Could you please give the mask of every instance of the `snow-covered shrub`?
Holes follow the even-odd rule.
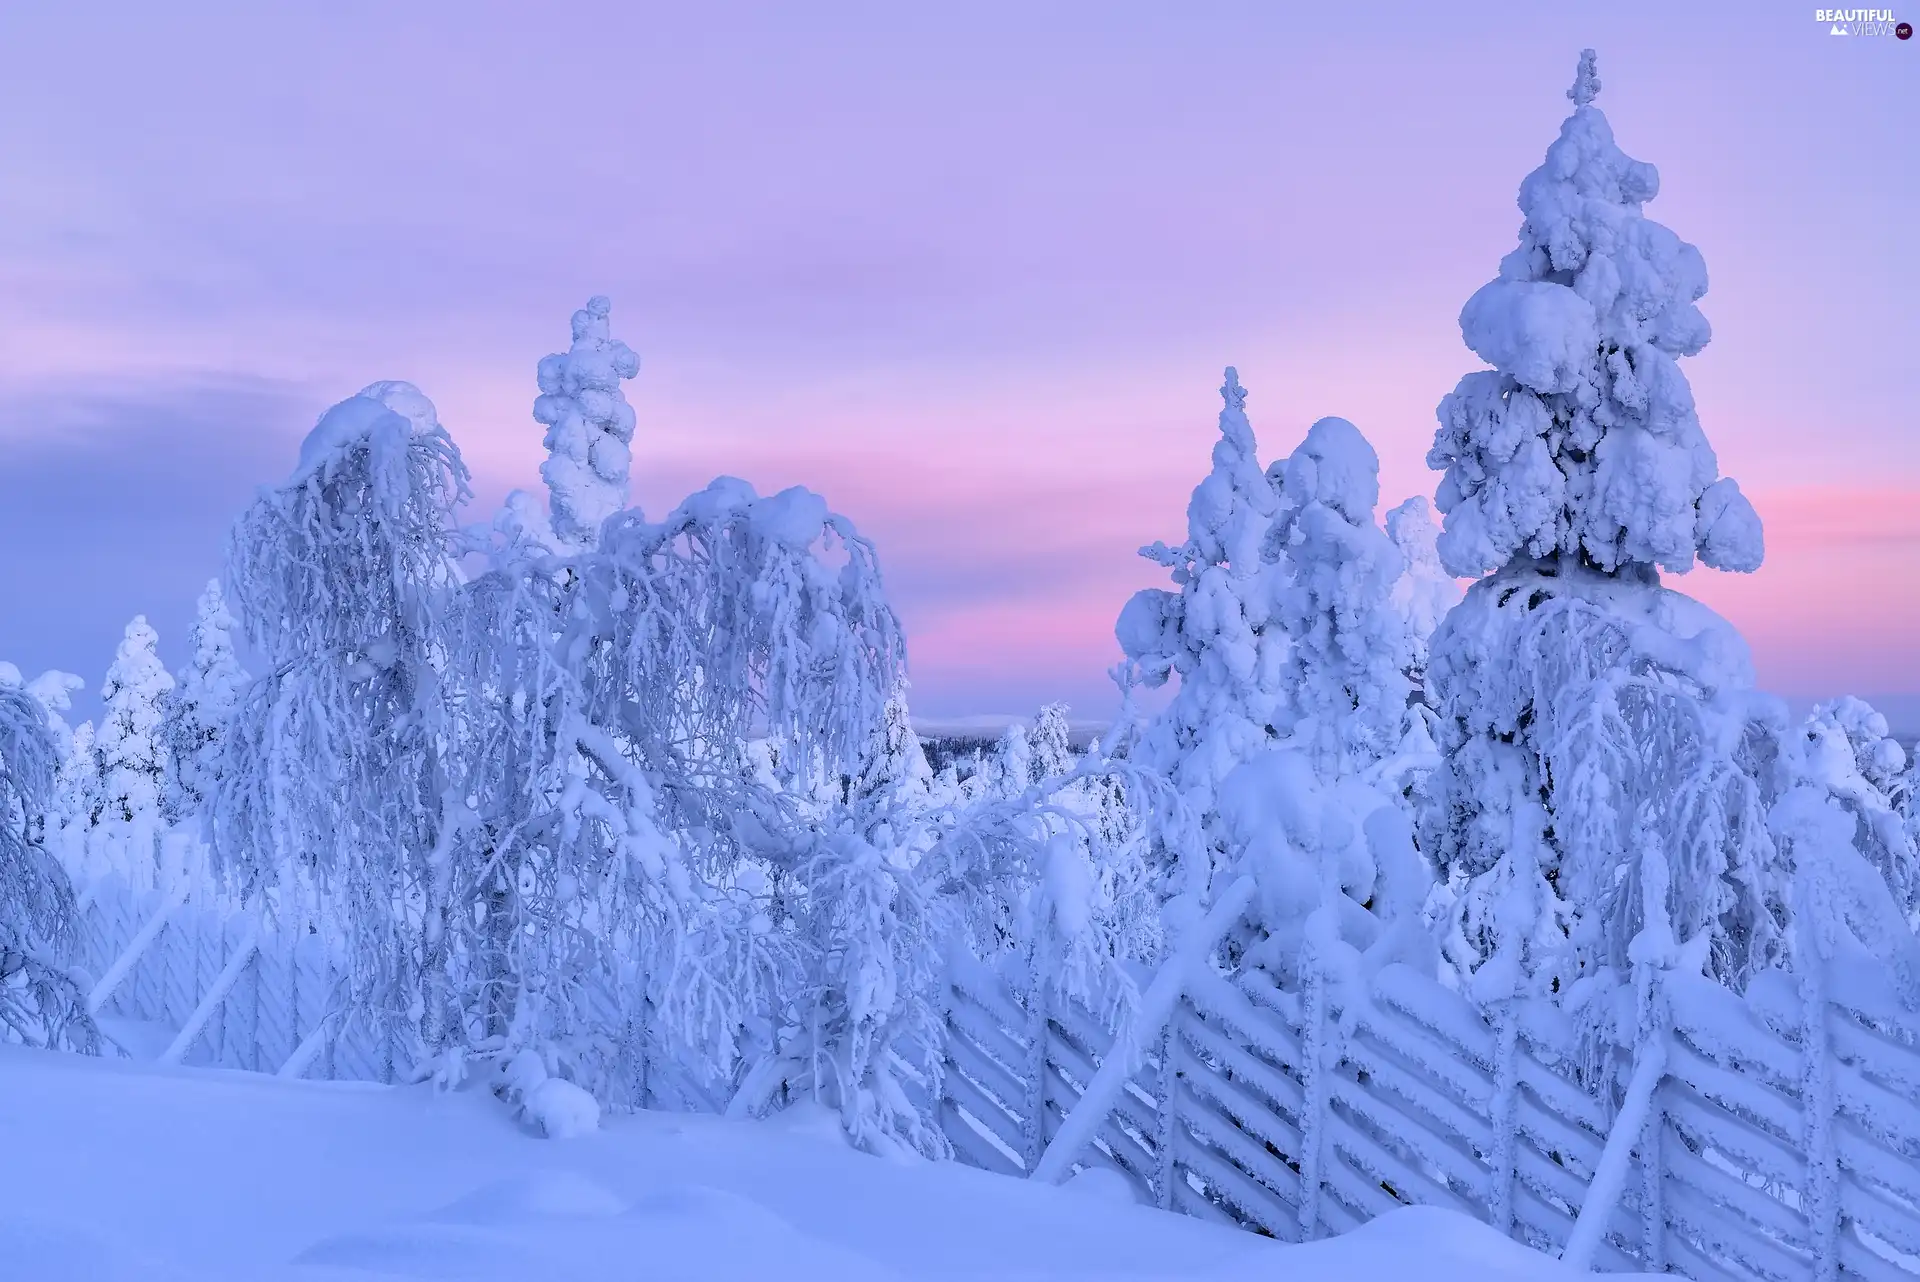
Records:
[[[78,985],[63,963],[74,931],[74,902],[68,876],[44,843],[46,813],[51,800],[57,753],[45,705],[17,685],[0,680],[0,1039],[93,1052],[98,1040]]]
[[[904,807],[883,797],[839,811],[820,827],[812,850],[793,868],[795,929],[805,944],[806,980],[787,1004],[777,1042],[742,1086],[735,1109],[756,1112],[784,1099],[812,1099],[838,1110],[849,1138],[872,1151],[906,1150],[939,1157],[948,1151],[937,1114],[944,1060],[944,981],[948,950],[959,946],[991,960],[1016,940],[1051,994],[1112,1014],[1132,1001],[1131,979],[1121,963],[1144,953],[1124,900],[1139,888],[1112,876],[1133,866],[1145,887],[1153,883],[1141,851],[1111,849],[1089,824],[1077,801],[1087,784],[1103,776],[1123,776],[1139,794],[1161,802],[1165,786],[1122,763],[1096,758],[1012,796],[989,794],[941,807]]]
[[[631,441],[636,420],[620,384],[638,375],[639,357],[624,343],[609,336],[610,301],[597,295],[571,317],[572,344],[568,352],[546,356],[538,367],[540,395],[534,404],[534,418],[548,427],[544,443],[550,455],[540,470],[550,492],[551,532],[561,547],[576,550],[592,547],[606,518],[626,507]]]
[[[1903,912],[1920,924],[1920,850],[1916,850],[1916,834],[1901,809],[1906,796],[1907,753],[1890,735],[1886,718],[1863,701],[1849,696],[1817,706],[1800,730],[1799,776],[1834,799],[1856,822],[1854,845],[1881,874]]]
[[[1920,1012],[1920,939],[1888,891],[1884,875],[1855,848],[1857,818],[1821,788],[1801,784],[1788,790],[1771,808],[1771,825],[1791,866],[1792,928],[1796,968],[1817,977],[1836,964],[1843,970],[1867,961],[1888,968],[1901,1001],[1910,1010]]]
[[[218,579],[210,580],[199,601],[196,619],[188,634],[193,658],[176,676],[174,689],[165,706],[164,736],[169,768],[169,784],[161,809],[168,822],[177,823],[198,814],[217,787],[221,744],[249,677],[235,654],[231,631],[239,625],[228,610]]]
[[[1240,959],[1267,968],[1290,983],[1299,983],[1310,969],[1347,980],[1393,960],[1431,970],[1436,956],[1420,915],[1433,886],[1433,872],[1415,847],[1410,819],[1390,796],[1355,774],[1329,774],[1308,748],[1287,746],[1270,749],[1237,768],[1220,789],[1220,821],[1241,861],[1240,868],[1254,876],[1259,893],[1250,916],[1257,925],[1257,938]]]
[[[156,844],[163,821],[162,804],[172,787],[165,736],[165,707],[174,684],[156,652],[158,637],[142,615],[130,622],[100,691],[106,707],[94,740],[100,778],[99,836],[112,850],[117,866],[137,884],[151,885],[156,872]]]
[[[1531,984],[1567,995],[1583,977],[1624,983],[1630,945],[1642,923],[1639,850],[1653,842],[1667,859],[1668,917],[1682,941],[1707,938],[1711,973],[1736,986],[1781,955],[1788,904],[1778,853],[1767,827],[1768,768],[1779,747],[1755,708],[1745,644],[1718,616],[1660,584],[1655,564],[1679,573],[1699,559],[1719,568],[1754,570],[1763,555],[1760,522],[1707,445],[1676,358],[1699,351],[1709,334],[1696,306],[1707,284],[1699,252],[1641,214],[1658,187],[1655,169],[1621,154],[1593,98],[1599,87],[1589,50],[1570,94],[1576,105],[1542,166],[1521,184],[1521,243],[1461,314],[1465,342],[1496,368],[1471,374],[1442,403],[1430,465],[1442,469],[1440,560],[1452,574],[1481,575],[1433,638],[1427,674],[1445,766],[1436,774],[1426,844],[1457,889],[1447,952],[1488,1000]]]

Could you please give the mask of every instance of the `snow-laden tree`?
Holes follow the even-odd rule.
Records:
[[[1021,722],[1013,722],[1008,725],[995,745],[987,766],[980,776],[985,793],[1004,797],[1021,795],[1031,786],[1035,778],[1033,750],[1027,725]]]
[[[1028,735],[1031,766],[1036,778],[1062,777],[1074,768],[1077,759],[1071,741],[1072,730],[1068,720],[1068,705],[1053,701],[1041,708]]]
[[[1430,639],[1442,620],[1463,595],[1463,587],[1441,566],[1437,546],[1438,528],[1433,522],[1430,505],[1424,496],[1413,496],[1388,512],[1385,519],[1386,532],[1405,560],[1406,568],[1393,587],[1392,603],[1405,624],[1412,651],[1411,677],[1417,690],[1423,686]]]
[[[1273,609],[1289,641],[1280,669],[1291,701],[1282,719],[1290,741],[1311,756],[1325,779],[1357,774],[1396,753],[1408,729],[1412,645],[1404,619],[1393,603],[1393,592],[1407,566],[1403,555],[1374,519],[1378,495],[1378,458],[1368,440],[1346,419],[1331,417],[1316,421],[1284,466],[1284,501],[1274,534],[1286,553]]]
[[[1188,537],[1178,548],[1157,543],[1142,549],[1142,556],[1168,568],[1177,590],[1147,589],[1135,594],[1121,611],[1115,633],[1129,664],[1122,679],[1156,687],[1175,677],[1179,686],[1165,708],[1144,727],[1129,753],[1132,762],[1165,775],[1199,815],[1211,814],[1213,793],[1231,770],[1276,740],[1286,705],[1282,671],[1288,641],[1272,613],[1279,559],[1284,555],[1272,538],[1280,496],[1257,460],[1255,439],[1245,411],[1246,393],[1230,366],[1221,391],[1224,402],[1210,472],[1194,490],[1188,509]],[[1184,876],[1199,892],[1212,872],[1209,860],[1189,860]]]
[[[550,490],[551,530],[560,547],[577,550],[593,546],[606,519],[626,506],[635,416],[623,393],[622,381],[637,376],[640,361],[630,347],[610,335],[610,300],[597,295],[571,317],[572,343],[569,351],[544,357],[538,367],[539,396],[534,403],[534,418],[548,428],[543,442],[550,455],[540,470]]]
[[[1325,1032],[1321,982],[1353,978],[1362,958],[1429,964],[1432,952],[1420,914],[1434,880],[1416,849],[1399,767],[1411,729],[1426,743],[1412,704],[1413,637],[1393,594],[1406,570],[1406,558],[1376,522],[1379,459],[1362,434],[1344,418],[1324,418],[1312,424],[1300,446],[1268,475],[1279,479],[1281,500],[1270,543],[1282,554],[1275,563],[1272,617],[1287,637],[1280,674],[1289,699],[1276,718],[1284,738],[1236,767],[1220,788],[1218,824],[1238,871],[1252,874],[1260,891],[1239,960],[1260,964],[1304,991],[1316,1038]]]
[[[71,873],[91,876],[106,870],[100,864],[98,826],[101,819],[101,782],[93,722],[87,721],[72,729],[69,749],[56,770],[53,799],[47,817],[48,826],[58,833],[56,848]]]
[[[1782,954],[1787,895],[1768,821],[1761,766],[1777,750],[1770,730],[1750,716],[1752,675],[1743,641],[1723,619],[1660,583],[1656,565],[1683,572],[1697,557],[1719,568],[1754,570],[1762,557],[1760,522],[1732,482],[1720,478],[1675,358],[1698,351],[1709,334],[1697,307],[1706,278],[1699,253],[1640,212],[1658,188],[1654,169],[1621,154],[1593,98],[1599,86],[1589,50],[1570,94],[1576,106],[1542,165],[1521,184],[1521,244],[1461,314],[1462,336],[1495,369],[1468,375],[1442,403],[1430,465],[1442,469],[1440,559],[1450,574],[1481,575],[1433,638],[1428,673],[1443,754],[1426,846],[1462,888],[1447,935],[1448,953],[1489,1000],[1532,986],[1568,994],[1583,977],[1624,983],[1630,943],[1643,925],[1639,851],[1653,846],[1666,856],[1667,916],[1679,940],[1707,939],[1710,972],[1735,985]]]
[[[229,611],[218,579],[210,580],[199,599],[196,617],[188,635],[193,657],[176,675],[174,690],[166,706],[165,739],[169,764],[169,788],[161,803],[167,821],[177,823],[199,814],[218,784],[220,747],[249,677],[237,658],[231,634],[238,624]]]
[[[101,688],[105,709],[94,739],[100,774],[100,829],[118,867],[141,884],[150,884],[157,869],[157,841],[164,819],[161,806],[171,784],[164,729],[166,703],[175,683],[157,654],[158,637],[142,615],[130,621]]]
[[[1901,809],[1905,800],[1907,753],[1890,735],[1886,718],[1862,700],[1849,696],[1817,706],[1800,729],[1799,779],[1827,793],[1855,822],[1854,845],[1883,876],[1896,902],[1911,919],[1920,913],[1920,850],[1916,850],[1916,836]]]
[[[474,823],[485,927],[473,945],[487,979],[480,1007],[494,1054],[559,1053],[564,1074],[597,1087],[610,1062],[594,1045],[661,1057],[712,1089],[726,1089],[738,1065],[763,1053],[787,1011],[828,961],[799,923],[846,885],[809,885],[806,872],[835,806],[913,808],[916,746],[905,718],[899,625],[886,604],[872,546],[817,496],[798,488],[762,498],[743,482],[723,477],[655,523],[632,511],[606,524],[597,549],[554,559],[529,542],[468,586],[462,686],[467,692]],[[636,1021],[631,1030],[607,1030],[589,997],[610,983]]]
[[[74,931],[74,902],[67,875],[43,841],[58,754],[44,704],[14,682],[0,680],[0,1039],[92,1052],[98,1040],[78,987],[64,964]]]
[[[913,728],[904,683],[885,703],[880,723],[875,729],[859,772],[848,781],[849,800],[871,797],[884,791],[893,793],[903,804],[930,800],[934,777],[921,742]]]
[[[462,835],[471,823],[468,785],[453,754],[461,741],[460,709],[449,679],[461,630],[453,512],[467,492],[467,472],[451,440],[411,385],[377,384],[327,410],[303,442],[297,467],[280,488],[264,491],[237,521],[228,539],[228,578],[251,644],[268,669],[248,686],[231,724],[209,822],[216,859],[236,876],[243,895],[261,894],[284,906],[300,879],[316,885],[350,951],[351,967],[343,1009],[358,1017],[411,1030],[426,1055],[440,1051],[452,1035],[450,932],[459,884],[471,871],[454,865]]]
[[[1542,165],[1522,182],[1520,245],[1501,262],[1499,276],[1473,295],[1459,317],[1464,342],[1494,369],[1468,374],[1442,402],[1429,464],[1445,471],[1437,497],[1445,522],[1438,549],[1448,572],[1470,578],[1501,569],[1520,557],[1558,557],[1609,572],[1644,564],[1684,573],[1697,558],[1718,569],[1752,571],[1762,560],[1761,522],[1732,479],[1721,478],[1677,358],[1700,352],[1711,333],[1696,304],[1708,287],[1700,251],[1641,212],[1660,188],[1657,170],[1622,153],[1594,99],[1600,88],[1593,51],[1587,50],[1569,96],[1576,104]]]

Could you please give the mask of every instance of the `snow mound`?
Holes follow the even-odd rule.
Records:
[[[99,1230],[61,1221],[24,1218],[0,1218],[0,1275],[43,1282],[187,1282],[183,1274],[136,1255]]]
[[[485,1224],[531,1217],[597,1217],[622,1215],[628,1208],[623,1200],[603,1184],[579,1172],[557,1169],[530,1171],[492,1182],[453,1202],[432,1217],[435,1222]]]
[[[1118,1172],[1104,1167],[1089,1167],[1081,1170],[1065,1181],[1062,1187],[1075,1195],[1092,1198],[1104,1202],[1132,1205],[1139,1202],[1131,1182]]]
[[[576,1084],[557,1077],[548,1077],[527,1092],[523,1104],[524,1114],[540,1128],[547,1137],[557,1139],[574,1138],[594,1132],[599,1125],[599,1106],[590,1093]]]

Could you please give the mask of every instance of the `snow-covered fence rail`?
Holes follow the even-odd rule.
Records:
[[[1260,971],[1192,976],[1158,1043],[1071,1165],[1117,1169],[1147,1201],[1291,1240],[1343,1231],[1407,1202],[1453,1207],[1551,1252],[1568,1244],[1635,1065],[1620,1051],[1605,1092],[1583,1086],[1574,1031],[1551,1006],[1520,1003],[1487,1012],[1415,970],[1386,966],[1365,993],[1345,999],[1329,988],[1326,1048],[1317,1063],[1305,1051],[1303,1000]],[[1630,1137],[1630,1168],[1613,1205],[1594,1208],[1602,1231],[1592,1261],[1603,1270],[1669,1269],[1699,1278],[1914,1278],[1920,1259],[1920,1020],[1899,1005],[1885,979],[1864,965],[1826,997],[1821,1044],[1806,1046],[1806,1011],[1789,976],[1764,975],[1744,998],[1699,977],[1667,977],[1673,1032],[1643,1130]],[[1114,1041],[1115,1031],[1077,1005],[1034,1012],[1032,985],[970,963],[954,968],[949,1005],[950,1056],[943,1113],[957,1156],[1009,1175],[1033,1170]],[[1806,1107],[1804,1082],[1826,1080],[1825,1107]]]
[[[1604,1090],[1589,1089],[1575,1032],[1552,1006],[1522,1002],[1490,1010],[1404,966],[1384,966],[1362,991],[1325,989],[1320,1056],[1309,1055],[1307,1002],[1256,968],[1228,976],[1194,967],[1158,1037],[1131,1030],[1133,1069],[1072,1151],[1054,1151],[1064,1122],[1097,1079],[1118,1033],[1107,1019],[1056,995],[1018,964],[1004,971],[963,959],[950,972],[942,1121],[960,1159],[1014,1176],[1042,1168],[1110,1167],[1154,1204],[1293,1240],[1343,1231],[1406,1202],[1453,1207],[1551,1252],[1566,1247],[1583,1209],[1636,1064],[1617,1050]],[[1836,969],[1814,999],[1794,976],[1770,972],[1739,996],[1699,976],[1664,976],[1672,1038],[1614,1205],[1600,1206],[1594,1264],[1605,1269],[1668,1268],[1701,1279],[1854,1277],[1872,1282],[1920,1276],[1920,1019],[1900,1004],[1889,976],[1862,957]],[[339,960],[295,914],[264,922],[209,890],[176,901],[108,879],[85,897],[79,963],[102,983],[103,1015],[153,1025],[150,1054],[166,1050],[190,1063],[321,1077],[393,1081],[408,1062],[388,1031],[329,1019]],[[625,1065],[613,1091],[634,1104],[709,1111],[720,1108],[666,1060]],[[645,1021],[648,1012],[608,1010],[606,1020]]]
[[[102,1016],[152,1025],[167,1058],[189,1063],[268,1072],[278,1071],[326,1018],[339,971],[322,937],[298,919],[267,925],[210,891],[142,890],[109,875],[90,885],[80,919],[78,964],[94,977]],[[396,1060],[381,1031],[350,1024],[333,1031],[306,1069],[313,1076],[393,1081]]]

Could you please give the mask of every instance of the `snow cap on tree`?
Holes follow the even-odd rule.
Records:
[[[412,383],[399,380],[383,380],[366,386],[358,395],[376,401],[408,421],[416,433],[430,433],[440,428],[437,412],[431,401]]]
[[[534,418],[549,427],[543,442],[551,454],[540,470],[550,490],[552,529],[562,544],[578,549],[594,546],[605,518],[626,507],[634,417],[620,384],[638,374],[640,359],[626,344],[609,336],[610,300],[598,295],[572,317],[572,344],[568,352],[544,357],[537,368],[541,394],[534,403]]]
[[[1710,328],[1696,305],[1708,287],[1700,251],[1641,213],[1660,185],[1655,167],[1624,155],[1594,100],[1600,86],[1593,51],[1584,52],[1570,97],[1576,105],[1542,164],[1522,182],[1518,203],[1524,215],[1519,246],[1503,260],[1498,278],[1476,291],[1460,315],[1463,338],[1494,369],[1468,374],[1441,403],[1429,465],[1445,471],[1437,502],[1446,519],[1438,550],[1450,574],[1482,576],[1520,557],[1576,556],[1608,573],[1638,562],[1684,573],[1698,558],[1714,568],[1751,572],[1763,558],[1761,521],[1732,479],[1722,478],[1676,358],[1697,353],[1709,341]]]

